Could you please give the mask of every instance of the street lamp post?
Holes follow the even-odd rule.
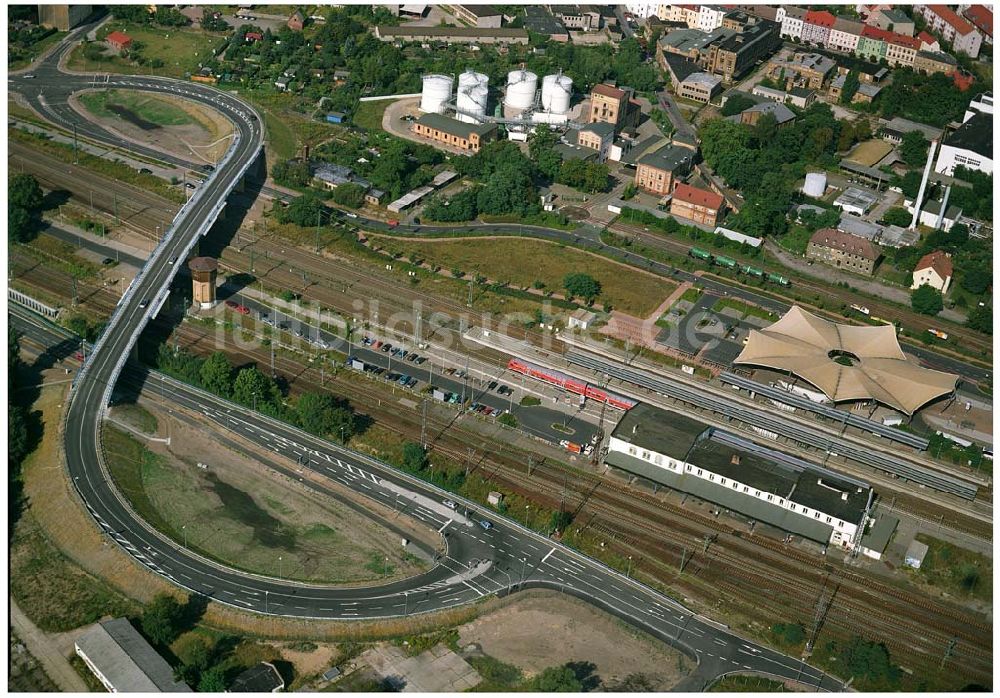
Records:
[[[408,591],[404,591],[404,617],[408,615]]]
[[[282,578],[282,560],[283,560],[282,556],[278,556],[279,568],[279,578]]]
[[[265,589],[265,614],[267,614],[268,610],[268,597],[269,591]]]
[[[186,525],[182,525],[182,529],[184,537],[184,547],[187,548],[188,546],[187,540]]]
[[[628,563],[626,577],[629,578],[630,576],[631,571],[632,559],[633,559],[631,555],[629,555],[628,558]]]
[[[525,578],[526,562],[527,556],[526,556],[520,561],[522,561],[522,565],[521,584],[523,585]]]

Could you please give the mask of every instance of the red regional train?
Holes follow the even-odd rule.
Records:
[[[558,386],[570,392],[595,400],[604,402],[609,405],[618,409],[627,410],[636,405],[637,401],[605,390],[582,380],[552,369],[542,367],[520,359],[513,358],[508,361],[507,369]]]

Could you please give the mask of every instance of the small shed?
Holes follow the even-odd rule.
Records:
[[[247,669],[239,674],[234,680],[228,692],[268,693],[281,691],[285,686],[284,681],[274,664],[267,662],[261,662],[256,665]]]
[[[899,519],[887,514],[882,514],[868,532],[861,539],[861,552],[866,556],[876,560],[881,560],[890,539],[899,524]]]
[[[576,328],[583,330],[587,330],[597,317],[595,313],[581,308],[573,312],[569,317],[567,321],[567,327],[571,329]]]
[[[503,494],[499,492],[495,491],[490,491],[488,494],[488,503],[493,506],[499,506],[503,499]]]
[[[909,546],[905,554],[904,563],[908,566],[916,569],[920,568],[928,551],[928,545],[914,539]]]
[[[341,112],[331,112],[326,114],[326,122],[341,124],[345,118],[345,114]]]

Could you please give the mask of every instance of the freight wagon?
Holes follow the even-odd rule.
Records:
[[[689,249],[689,256],[708,263],[734,270],[741,274],[765,280],[765,281],[787,287],[791,285],[789,280],[785,277],[774,273],[766,273],[761,269],[747,265],[739,265],[734,259],[719,255],[715,255],[701,248],[693,247]]]
[[[630,398],[625,397],[556,370],[543,367],[520,359],[513,358],[509,360],[507,368],[512,371],[558,386],[569,392],[602,402],[619,409],[627,410],[635,406],[636,401]]]

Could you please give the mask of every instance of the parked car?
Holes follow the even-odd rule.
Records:
[[[495,390],[498,385],[498,381],[491,381],[488,385],[488,390],[492,391]]]
[[[372,348],[377,350],[381,348],[383,344],[384,343],[380,340],[376,340],[372,346]]]
[[[224,304],[225,306],[231,308],[231,309],[235,309],[239,306],[238,305],[235,301],[230,300],[226,300]],[[262,319],[267,316],[265,315],[261,315]]]
[[[455,510],[457,509],[457,505],[454,501],[449,499],[445,499],[441,503],[450,509]]]
[[[416,364],[421,365],[427,361],[426,357],[422,356],[419,356],[414,360]]]
[[[393,350],[393,346],[387,343],[382,345],[381,350],[382,352],[387,353]]]

